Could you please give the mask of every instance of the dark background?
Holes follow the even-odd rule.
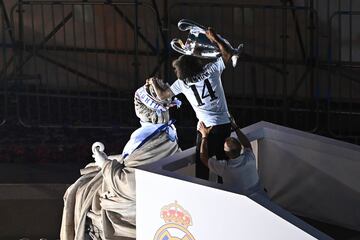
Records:
[[[213,28],[235,46],[243,42],[246,55],[241,57],[236,68],[229,67],[224,71],[222,79],[230,111],[242,127],[261,121],[266,121],[358,144],[360,137],[360,79],[359,75],[360,47],[360,2],[355,0],[276,0],[238,1],[183,1],[153,0],[143,1],[30,1],[0,0],[0,160],[2,172],[0,183],[34,183],[38,182],[71,183],[78,177],[80,168],[91,161],[91,144],[96,141],[104,142],[107,154],[119,154],[130,135],[140,125],[133,108],[133,95],[136,89],[144,84],[146,78],[155,75],[164,79],[171,84],[175,79],[170,63],[178,55],[170,49],[169,43],[174,37],[186,40],[186,34],[177,30],[177,22],[184,17]],[[185,149],[194,145],[196,118],[187,101],[181,96],[183,103],[182,109],[170,111],[176,120],[180,146]],[[35,171],[30,174],[29,167]]]
[[[175,37],[186,40],[186,34],[177,30],[177,22],[182,18],[192,19],[206,26],[211,26],[236,46],[243,42],[246,55],[241,58],[236,68],[228,67],[223,75],[223,83],[230,111],[242,127],[260,121],[266,121],[358,144],[360,132],[360,80],[358,76],[359,54],[359,15],[360,3],[356,1],[321,0],[255,1],[192,1],[187,3],[182,1],[109,2],[99,1],[1,1],[0,28],[0,106],[1,162],[43,163],[48,162],[73,162],[86,163],[89,159],[91,142],[98,140],[104,142],[109,153],[119,153],[133,130],[139,125],[133,109],[133,95],[136,89],[143,84],[147,77],[157,75],[171,84],[175,79],[170,63],[177,55],[169,46],[169,41]],[[196,119],[186,99],[182,108],[171,112],[179,127],[180,144],[184,149],[193,145]]]

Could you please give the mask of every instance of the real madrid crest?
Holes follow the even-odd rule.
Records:
[[[161,209],[160,216],[165,222],[163,226],[158,229],[154,237],[154,240],[195,240],[192,234],[188,231],[188,227],[192,225],[192,219],[190,214],[181,206],[176,202],[165,206]]]

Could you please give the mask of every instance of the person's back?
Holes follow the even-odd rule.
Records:
[[[217,45],[221,52],[221,56],[213,62],[208,63],[204,66],[203,61],[193,56],[189,56],[185,55],[181,56],[173,62],[174,69],[177,79],[168,89],[163,89],[158,85],[156,77],[149,79],[148,83],[153,85],[156,92],[160,99],[168,98],[183,93],[191,104],[197,117],[200,122],[204,122],[208,127],[213,126],[213,132],[209,135],[210,153],[211,156],[215,155],[218,159],[222,159],[226,157],[221,145],[226,138],[230,135],[230,122],[228,118],[228,110],[225,96],[221,80],[221,75],[225,67],[225,63],[228,63],[233,53],[233,49],[230,44],[218,35],[210,28],[205,32],[209,40]],[[199,155],[199,149],[202,135],[197,131],[196,144],[196,176],[203,179],[209,179],[209,174],[208,169],[201,163]]]
[[[259,176],[257,172],[255,155],[250,148],[245,148],[243,153],[237,157],[233,159],[216,161],[217,160],[209,158],[209,168],[223,178],[223,183],[234,188],[242,193],[250,194],[260,190]]]
[[[228,137],[223,144],[223,148],[228,160],[224,159],[217,159],[209,157],[208,150],[208,136],[211,131],[212,127],[206,127],[204,123],[201,121],[199,130],[203,136],[200,148],[200,158],[204,165],[206,165],[210,170],[223,178],[223,183],[235,189],[240,193],[248,195],[257,192],[262,193],[259,177],[256,165],[256,159],[254,153],[253,153],[251,144],[249,140],[241,131],[234,119],[230,118],[232,127],[236,131],[237,138],[232,137]],[[241,153],[242,148],[245,150]]]
[[[228,116],[228,110],[224,92],[221,80],[221,76],[222,72],[225,68],[222,58],[218,58],[215,62],[210,62],[203,67],[203,71],[194,76],[192,76],[190,81],[186,81],[178,79],[171,86],[172,92],[176,95],[182,92],[186,97],[194,110],[199,121],[203,121],[207,126],[211,126],[229,123]],[[190,58],[192,56],[182,56]]]

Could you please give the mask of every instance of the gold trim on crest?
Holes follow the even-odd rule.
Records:
[[[194,236],[191,234],[187,228],[192,225],[192,220],[191,216],[188,211],[187,211],[180,205],[175,200],[175,202],[167,205],[162,208],[160,212],[160,216],[166,223],[158,229],[154,237],[154,240],[195,240]],[[171,236],[171,229],[176,229],[177,234],[182,236]],[[178,233],[180,230],[181,234]]]

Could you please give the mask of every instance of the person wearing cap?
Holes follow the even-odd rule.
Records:
[[[223,149],[227,156],[228,160],[219,160],[209,157],[208,150],[208,137],[212,127],[208,127],[201,121],[199,130],[202,135],[200,150],[200,159],[209,169],[223,178],[223,182],[224,184],[233,188],[240,193],[249,195],[258,192],[262,192],[256,166],[256,159],[249,141],[247,137],[242,132],[234,120],[230,117],[232,128],[236,131],[237,139],[233,137],[228,137],[223,144]],[[243,148],[243,152],[241,153],[242,148]]]
[[[186,97],[194,110],[197,118],[208,126],[212,126],[211,132],[209,133],[208,140],[210,146],[209,151],[210,156],[214,155],[219,159],[224,159],[226,156],[223,150],[222,145],[225,139],[230,136],[231,130],[230,122],[228,118],[228,109],[224,91],[221,80],[221,75],[232,55],[232,48],[229,43],[217,35],[213,29],[209,28],[206,34],[209,40],[215,43],[219,48],[222,55],[214,61],[210,62],[205,62],[201,59],[193,56],[183,55],[173,62],[174,71],[178,79],[168,88],[164,89],[159,86],[157,78],[151,78],[146,81],[153,86],[159,98],[165,99],[183,93]],[[200,162],[199,152],[202,134],[197,130],[196,151],[196,177],[208,180],[209,176],[208,168]]]

